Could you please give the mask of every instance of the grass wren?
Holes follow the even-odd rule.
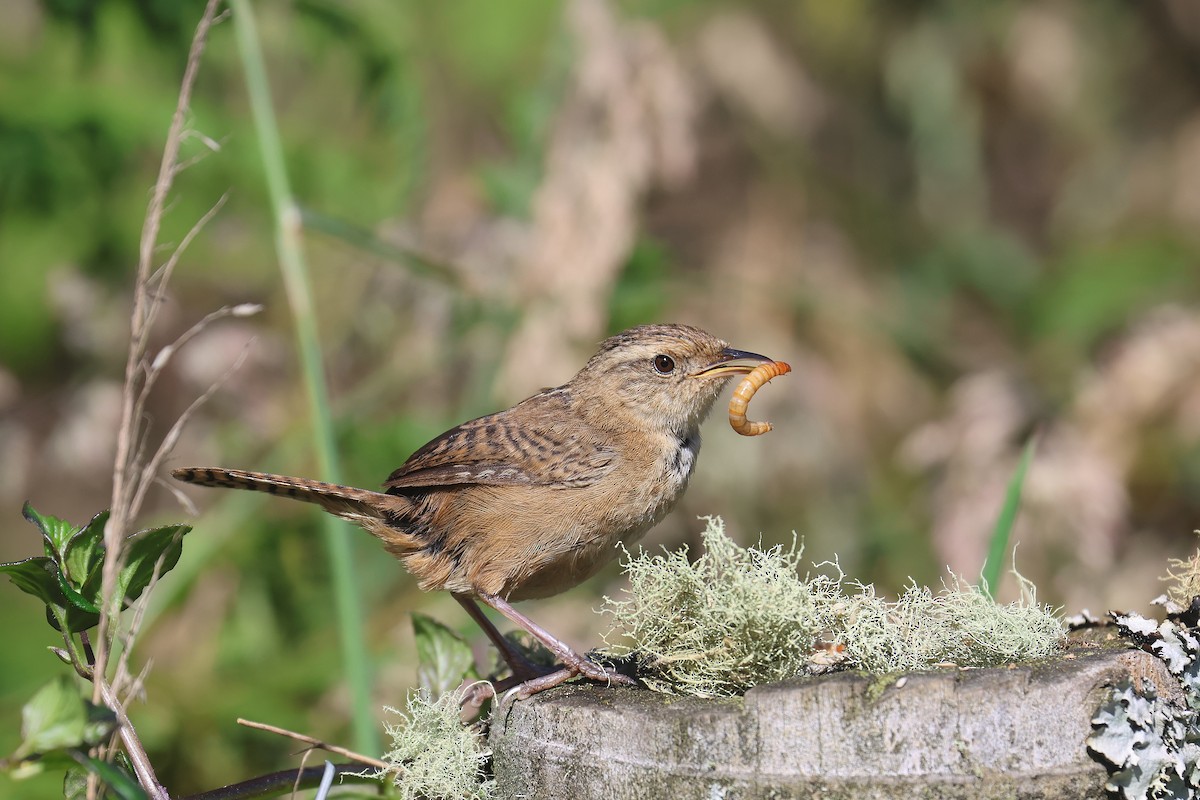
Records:
[[[172,472],[178,480],[205,486],[254,490],[310,502],[369,531],[416,577],[422,590],[449,590],[480,625],[508,662],[523,697],[578,675],[595,680],[628,683],[630,678],[608,671],[569,648],[512,606],[513,601],[552,596],[580,583],[617,556],[617,543],[629,544],[640,538],[671,509],[686,489],[700,446],[699,428],[729,378],[772,360],[764,356],[730,348],[725,342],[692,326],[664,324],[633,327],[604,341],[598,351],[567,384],[542,391],[506,410],[460,424],[425,445],[389,476],[380,492],[298,478],[220,468],[184,468]],[[534,636],[564,663],[549,673],[530,664],[494,627],[474,600],[482,601]]]

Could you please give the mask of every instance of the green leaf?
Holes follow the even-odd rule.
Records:
[[[428,689],[435,698],[456,688],[464,679],[476,677],[473,655],[469,645],[457,634],[441,623],[428,616],[413,612],[412,617],[418,657],[418,683],[420,687]]]
[[[1019,512],[1023,484],[1034,454],[1038,438],[1036,433],[1026,444],[1016,470],[1009,482],[1004,503],[992,534],[987,558],[982,571],[981,586],[992,596],[998,586],[1011,532]]]
[[[81,589],[87,584],[91,578],[102,571],[104,556],[104,529],[109,517],[109,510],[104,510],[96,515],[86,524],[72,535],[65,546],[61,568],[72,586]],[[98,597],[90,596],[86,598],[93,606],[98,604]]]
[[[23,761],[12,759],[8,766],[8,774],[14,780],[25,780],[44,773],[50,773],[72,769],[77,765],[67,750],[61,750],[46,754],[38,754]]]
[[[76,632],[89,629],[98,623],[98,615],[88,608],[85,600],[66,583],[53,559],[42,556],[15,562],[0,564],[0,574],[6,574],[14,585],[45,603],[47,607],[47,620],[51,626],[60,631],[65,627],[69,631]],[[68,592],[73,596],[68,600]]]
[[[64,593],[65,582],[62,578],[57,566],[51,558],[42,556],[9,563],[0,564],[0,574],[6,574],[13,584],[25,592],[36,597],[46,604],[47,622],[58,631],[65,629],[72,632],[84,631],[98,624],[98,615],[70,601]]]
[[[114,794],[120,800],[148,800],[148,796],[132,775],[118,765],[77,753],[76,760],[88,771],[96,774],[101,780]]]
[[[50,557],[40,556],[17,561],[0,564],[0,573],[8,576],[11,582],[24,592],[36,597],[46,604],[66,604],[60,588],[58,567]]]
[[[46,604],[48,623],[56,629],[77,632],[89,629],[98,624],[104,558],[103,529],[108,517],[108,511],[97,514],[87,525],[64,538],[65,522],[40,516],[27,503],[24,515],[45,531],[46,547],[50,555],[0,564],[0,574],[5,574],[21,590],[36,597]],[[137,532],[126,541],[126,565],[119,574],[117,589],[126,602],[136,600],[148,585],[161,556],[163,573],[174,567],[182,552],[182,536],[191,530],[190,526],[172,525]],[[60,562],[73,570],[70,578],[59,569]],[[61,545],[64,557],[59,563],[53,555]]]
[[[90,759],[83,751],[73,750],[59,758],[53,759],[56,763],[60,762],[66,771],[63,790],[64,800],[86,800],[89,773],[96,772],[107,787],[113,790],[118,798],[135,798],[142,800],[146,797],[142,788],[133,778],[134,771],[127,755],[119,750],[115,755],[115,763]]]
[[[161,574],[165,574],[177,564],[182,551],[182,539],[192,528],[187,525],[171,525],[141,531],[130,536],[125,543],[126,564],[118,576],[118,589],[125,602],[131,602],[137,599],[153,577],[157,566]]]
[[[23,517],[35,525],[43,536],[46,556],[61,564],[63,560],[63,554],[71,536],[77,532],[76,528],[68,522],[55,517],[40,515],[27,501],[22,510]]]
[[[55,630],[75,633],[88,630],[96,626],[99,621],[99,615],[79,607],[68,601],[60,603],[47,605],[47,621]]]
[[[98,613],[99,609],[96,603],[86,597],[72,585],[60,571],[59,576],[59,587],[67,601],[74,607],[90,613]]]
[[[22,713],[22,743],[14,754],[12,761],[23,760],[34,754],[45,754],[66,749],[92,746],[108,735],[116,726],[116,716],[107,708],[94,705],[83,698],[79,689],[68,676],[60,676],[41,688],[24,707]]]
[[[65,774],[63,788],[64,800],[87,800],[87,778],[90,771],[76,763],[72,764]]]
[[[42,531],[46,555],[0,565],[0,573],[7,574],[12,582],[25,592],[35,596],[48,605],[47,616],[51,625],[60,630],[65,624],[70,631],[85,630],[97,624],[99,581],[103,563],[103,529],[109,515],[108,511],[100,512],[82,528],[77,529],[65,521],[40,514],[26,503],[22,514]],[[93,587],[86,590],[88,579],[94,576]]]

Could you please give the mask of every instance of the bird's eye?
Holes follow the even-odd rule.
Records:
[[[671,373],[675,368],[675,361],[670,356],[663,354],[659,354],[654,357],[653,362],[653,366],[658,373],[664,375]]]

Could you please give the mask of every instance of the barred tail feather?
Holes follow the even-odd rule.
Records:
[[[258,491],[320,505],[328,512],[359,523],[384,520],[398,510],[395,498],[385,494],[358,488],[294,477],[222,468],[181,468],[171,472],[174,478],[183,482],[204,486]]]

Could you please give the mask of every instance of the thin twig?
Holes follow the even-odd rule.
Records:
[[[196,411],[208,401],[243,364],[249,352],[250,342],[248,342],[232,366],[188,406],[178,417],[163,438],[158,448],[142,469],[134,500],[139,506],[146,493],[154,483],[155,477],[167,455],[172,451],[184,428]]]
[[[130,487],[134,467],[130,457],[137,449],[140,415],[135,413],[139,372],[148,343],[147,317],[148,285],[155,248],[178,154],[188,108],[203,50],[221,0],[208,0],[204,13],[197,26],[190,49],[177,103],[168,132],[158,176],[141,235],[131,323],[131,342],[126,364],[121,426],[119,430],[115,463],[111,514],[105,529],[106,556],[103,575],[102,593],[103,601],[97,646],[97,674],[104,675],[110,619],[119,612],[116,595],[117,577],[121,568],[123,539],[130,520],[130,502],[135,490]]]
[[[150,372],[157,373],[163,369],[178,350],[189,341],[207,328],[211,324],[228,316],[244,317],[259,313],[263,308],[261,304],[246,303],[233,306],[226,306],[211,312],[178,337],[174,342],[163,347],[155,357],[149,368]]]
[[[178,175],[213,154],[222,150],[222,143],[193,129],[189,129],[183,133],[182,138],[186,140],[196,138],[208,149],[201,151],[194,156],[177,163],[174,174]]]
[[[315,752],[315,748],[306,748],[301,757],[300,764],[296,779],[292,787],[292,799],[300,791],[299,786],[301,778],[301,773],[305,768],[310,757]],[[324,782],[324,775],[321,781]]]
[[[156,484],[168,491],[180,505],[188,516],[193,517],[198,516],[199,511],[195,504],[187,494],[174,483],[164,480],[156,475],[155,480]]]
[[[192,242],[221,209],[228,199],[228,194],[223,194],[204,215],[194,223],[180,242],[172,251],[166,262],[160,267],[147,280],[149,284],[156,284],[156,292],[161,292],[167,284],[182,256]],[[157,317],[161,303],[156,301],[146,307],[146,318],[147,331],[152,326]]]
[[[106,671],[121,603],[118,590],[118,577],[125,560],[124,546],[127,528],[137,512],[133,502],[145,493],[134,482],[145,483],[146,477],[135,475],[145,447],[145,428],[139,398],[144,375],[142,371],[154,314],[150,292],[151,267],[168,197],[179,158],[179,151],[193,89],[208,35],[216,17],[219,0],[209,0],[193,35],[177,102],[168,131],[158,174],[140,238],[138,266],[134,287],[130,343],[125,369],[121,417],[114,468],[111,513],[104,532],[105,556],[102,578],[101,610],[95,646],[95,662],[93,670],[93,700],[108,705],[120,723],[118,734],[139,782],[150,800],[169,800],[169,795],[159,782],[145,750],[114,688],[107,680]],[[99,792],[95,778],[89,776],[87,796],[93,799]],[[160,291],[166,277],[165,273],[158,286]]]
[[[136,676],[130,678],[124,696],[121,700],[124,706],[128,707],[133,700],[145,700],[145,680],[153,666],[152,661],[148,661]]]
[[[322,749],[383,770],[394,770],[395,766],[379,759],[357,753],[348,749],[333,745],[312,737],[275,726],[239,718],[237,723],[246,727],[261,730],[294,739],[305,743],[314,748]]]
[[[131,675],[128,665],[133,643],[136,639],[145,615],[149,599],[162,574],[162,568],[170,548],[164,548],[157,558],[149,580],[141,595],[133,605],[133,613],[128,628],[121,637],[122,645],[112,682],[115,687],[119,687],[128,682],[131,683],[126,693],[127,697],[138,689],[149,669],[149,664],[145,665],[135,681],[128,681]],[[183,534],[177,533],[176,540]]]
[[[118,732],[127,755],[142,788],[153,798],[170,799],[165,789],[158,781],[145,750],[122,705],[109,684],[98,674],[94,684],[100,691],[103,701],[116,715],[119,725]]]
[[[169,344],[147,364],[144,359],[140,365],[141,378],[140,385],[133,411],[135,418],[142,418],[148,397],[159,376],[161,369],[169,360],[172,351]],[[224,205],[228,195],[223,195],[191,229],[183,241],[174,251],[167,264],[160,268],[150,280],[157,278],[160,286],[165,286],[170,277],[166,271],[173,268],[179,256],[192,240]],[[160,304],[156,301],[149,306],[149,313],[152,318],[157,316],[157,310]],[[128,513],[130,518],[135,517],[139,510],[136,502]],[[197,326],[193,326],[181,339],[190,338]],[[206,320],[196,324],[202,329]],[[136,459],[131,463],[140,463],[140,459]],[[164,357],[163,352],[169,353]]]

